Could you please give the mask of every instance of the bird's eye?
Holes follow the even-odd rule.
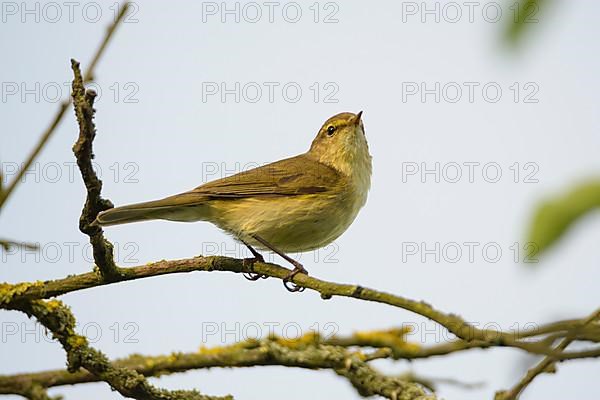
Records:
[[[332,136],[334,133],[336,129],[336,127],[331,125],[327,128],[327,132],[328,136]]]

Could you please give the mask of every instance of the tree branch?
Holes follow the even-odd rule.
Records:
[[[440,345],[435,351],[440,355],[460,349],[499,346],[515,347],[534,354],[557,355],[551,347],[543,341],[521,340],[517,334],[492,330],[481,330],[467,323],[457,315],[444,313],[423,302],[408,299],[388,293],[355,285],[333,283],[300,273],[294,278],[294,282],[319,293],[323,299],[329,299],[334,296],[348,297],[385,304],[410,311],[439,323],[466,343],[459,342]],[[204,257],[200,256],[190,259],[160,261],[140,266],[122,269],[120,275],[114,282],[119,282],[176,273],[183,273],[197,271],[224,271],[238,273],[252,272],[283,280],[290,271],[278,265],[266,263],[245,264],[243,260],[218,256]],[[18,301],[48,298],[76,291],[108,284],[98,272],[91,272],[51,281],[13,284],[0,284],[0,308],[10,308],[11,304]],[[564,328],[562,323],[557,328]],[[531,331],[527,331],[527,335],[531,335]]]
[[[114,207],[111,202],[101,197],[102,182],[97,176],[93,168],[92,161],[94,157],[92,145],[97,130],[93,121],[95,111],[93,105],[96,94],[93,90],[85,90],[79,64],[76,60],[71,60],[74,77],[72,85],[72,95],[75,112],[79,126],[79,137],[73,147],[73,151],[87,191],[87,198],[79,222],[80,231],[89,236],[93,251],[94,260],[104,280],[109,281],[116,281],[120,275],[120,270],[116,265],[113,258],[113,245],[105,239],[101,227],[92,224],[99,212]]]
[[[389,399],[401,400],[434,399],[434,395],[428,395],[420,385],[413,383],[411,373],[401,377],[392,377],[381,374],[369,365],[368,361],[378,358],[388,358],[390,351],[367,354],[360,351],[352,352],[341,346],[334,346],[321,343],[318,335],[306,335],[296,340],[287,340],[276,337],[260,340],[251,339],[231,345],[213,348],[202,348],[196,353],[177,353],[161,356],[149,356],[133,355],[127,358],[113,361],[115,367],[133,370],[147,377],[157,377],[168,374],[206,368],[223,367],[282,366],[310,369],[329,369],[348,380],[362,396],[379,395]],[[0,377],[0,394],[18,394],[33,386],[46,388],[65,385],[69,385],[100,381],[100,378],[86,371],[71,373],[67,369]]]
[[[69,308],[57,300],[45,301],[35,300],[13,304],[13,309],[25,312],[29,317],[33,316],[44,326],[53,333],[53,337],[59,341],[67,354],[67,372],[77,372],[82,366],[100,380],[107,382],[114,389],[124,396],[137,399],[168,400],[232,400],[232,396],[220,397],[205,396],[196,391],[169,391],[156,388],[147,381],[144,376],[132,370],[122,367],[112,365],[103,353],[89,346],[86,338],[75,333],[75,319]],[[32,385],[23,385],[23,381],[12,382],[19,394],[26,395],[33,389],[42,386],[37,382],[32,382]]]
[[[559,357],[553,356],[548,356],[543,359],[536,365],[528,371],[525,375],[514,387],[509,390],[496,392],[495,400],[516,400],[526,387],[539,375],[545,372],[556,372],[555,363],[556,361],[560,361],[560,354]],[[562,353],[575,339],[572,335],[567,335],[555,348],[555,352]],[[583,322],[584,326],[600,319],[600,309],[598,309]],[[600,356],[600,352],[596,351],[594,356],[596,357]],[[582,352],[579,356],[585,356],[586,352]]]

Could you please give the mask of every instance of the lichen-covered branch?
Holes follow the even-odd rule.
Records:
[[[325,299],[335,296],[349,297],[386,304],[405,309],[438,322],[460,338],[461,342],[440,345],[436,350],[440,355],[454,351],[455,347],[464,348],[502,346],[516,347],[535,354],[547,355],[553,351],[547,343],[520,339],[518,334],[488,330],[480,330],[469,325],[456,315],[442,313],[425,303],[404,298],[399,296],[354,285],[342,284],[324,281],[307,275],[298,275],[293,281],[317,292]],[[243,260],[214,256],[179,260],[161,261],[127,269],[122,269],[117,281],[124,281],[168,274],[198,271],[226,271],[238,273],[255,272],[271,277],[284,279],[290,271],[276,264],[258,263],[251,265],[244,264]],[[6,284],[0,285],[0,307],[7,308],[12,302],[24,299],[38,299],[52,297],[75,291],[108,284],[97,271],[84,274],[71,276],[63,279],[44,282],[24,283],[14,285]],[[563,330],[565,324],[559,324],[555,328]]]
[[[399,400],[422,400],[435,398],[432,394],[428,394],[421,385],[411,382],[409,374],[402,377],[391,377],[380,373],[369,365],[368,361],[378,358],[388,358],[390,351],[379,351],[371,354],[361,351],[351,351],[345,347],[325,344],[318,335],[306,335],[296,340],[289,340],[273,337],[262,340],[251,339],[231,345],[212,348],[201,348],[197,353],[177,353],[161,356],[149,356],[133,355],[127,358],[113,361],[112,366],[134,371],[147,377],[151,376],[156,377],[163,375],[203,368],[226,367],[280,366],[312,369],[328,369],[347,379],[362,396],[380,395],[385,398]],[[44,372],[0,377],[0,393],[17,393],[33,386],[46,388],[51,387],[101,381],[99,377],[86,371],[72,373],[66,370],[58,370]]]
[[[58,300],[44,301],[37,300],[15,303],[12,308],[23,312],[34,317],[45,327],[52,332],[54,338],[59,341],[67,354],[67,372],[77,372],[80,368],[84,368],[100,380],[108,383],[115,390],[126,397],[138,399],[175,400],[231,400],[232,396],[220,397],[205,396],[196,391],[169,391],[156,388],[150,384],[142,374],[127,368],[112,365],[104,354],[89,346],[86,338],[75,333],[75,318],[69,309]],[[27,396],[33,389],[44,387],[38,382],[34,382],[30,385],[23,384],[23,380],[16,380],[11,383],[15,388],[15,393]]]
[[[294,277],[294,282],[319,293],[324,300],[335,296],[350,297],[389,305],[407,310],[437,322],[468,344],[461,343],[448,345],[463,347],[480,347],[505,346],[519,348],[532,353],[545,355],[552,354],[553,350],[549,344],[543,341],[522,340],[518,334],[488,330],[480,330],[468,324],[457,315],[444,313],[423,302],[413,300],[392,294],[354,285],[329,282],[310,276],[300,274]],[[123,269],[115,282],[125,281],[169,274],[199,271],[225,271],[237,273],[253,272],[279,279],[285,278],[290,270],[274,264],[264,263],[246,264],[240,259],[216,256],[206,257],[199,256],[191,259],[160,261],[140,266]],[[44,282],[25,283],[0,285],[0,308],[6,308],[13,302],[25,299],[37,299],[48,298],[84,289],[108,284],[98,272],[90,272],[61,279]],[[453,349],[444,347],[437,350],[442,354]],[[557,328],[563,329],[564,325],[558,325]]]

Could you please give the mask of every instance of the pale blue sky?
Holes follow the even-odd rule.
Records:
[[[340,282],[354,282],[431,303],[445,311],[458,313],[473,323],[510,329],[524,324],[586,315],[598,306],[600,219],[596,213],[575,226],[564,240],[534,267],[514,262],[514,242],[522,249],[527,223],[537,203],[576,182],[600,172],[597,104],[600,99],[599,3],[589,0],[557,1],[551,11],[543,15],[519,53],[507,52],[499,39],[512,2],[499,2],[504,14],[500,23],[487,22],[477,7],[471,24],[466,13],[454,24],[449,8],[437,24],[431,16],[403,15],[415,2],[320,2],[317,24],[311,3],[301,4],[301,21],[291,24],[295,9],[276,7],[270,24],[266,6],[259,21],[252,24],[253,10],[240,3],[240,23],[232,16],[202,15],[221,3],[139,2],[129,22],[121,26],[97,69],[97,84],[102,94],[97,106],[96,161],[104,179],[104,195],[118,205],[157,198],[192,188],[206,180],[305,151],[324,120],[337,112],[361,110],[374,162],[373,183],[368,202],[351,228],[332,247],[301,258],[313,276]],[[275,279],[251,283],[233,274],[195,273],[120,284],[64,295],[88,336],[103,333],[94,345],[112,358],[134,353],[154,354],[195,350],[201,345],[216,345],[248,333],[258,325],[266,336],[269,324],[277,322],[276,332],[332,327],[341,334],[364,329],[383,329],[411,322],[420,328],[413,339],[434,342],[448,337],[442,329],[416,316],[393,308],[346,299],[321,300],[316,293],[288,294]],[[39,23],[33,14],[22,14],[21,3],[5,2],[0,26],[2,143],[0,157],[5,175],[24,159],[57,109],[56,88],[67,97],[71,56],[87,65],[113,13],[112,4],[78,2],[71,22],[65,5],[57,22],[54,11],[38,2]],[[42,243],[43,256],[20,253],[3,256],[0,281],[44,280],[87,271],[91,268],[77,221],[85,196],[70,152],[78,130],[71,110],[24,182],[0,214],[1,236]],[[208,394],[233,394],[239,399],[359,398],[347,382],[332,373],[270,367],[239,370],[196,371],[158,379],[158,385],[171,388],[196,388]],[[240,252],[231,239],[209,224],[150,222],[106,229],[107,237],[115,243],[124,266],[204,254]],[[401,373],[412,367],[417,374],[487,383],[483,389],[468,391],[441,384],[439,395],[448,400],[491,399],[495,390],[510,387],[533,361],[516,350],[498,349],[414,362],[377,363],[384,371]],[[20,313],[0,312],[2,331],[0,374],[59,368],[66,364],[61,346],[23,332],[35,326]],[[599,398],[600,389],[591,382],[600,372],[597,360],[560,364],[558,374],[538,377],[522,399]],[[51,390],[73,398],[120,398],[104,383]],[[440,82],[441,101],[403,94],[408,87],[434,88]],[[207,92],[224,83],[229,90],[240,84],[240,101]],[[481,88],[487,84],[503,91],[497,103],[486,100]],[[445,173],[436,184],[434,175],[419,175],[423,168],[436,168]],[[440,245],[440,263],[421,250],[434,248]],[[461,166],[462,180],[451,184],[456,165]],[[482,247],[502,250],[497,262]],[[464,90],[461,100],[451,103],[457,86]],[[469,242],[476,242],[473,263],[468,257]],[[492,168],[503,173],[497,184],[489,182],[494,176]],[[468,181],[468,164],[474,167],[473,183]],[[473,103],[468,100],[468,85],[474,87]],[[102,11],[100,21],[93,23],[95,9]],[[416,165],[417,175],[401,175]],[[463,256],[452,262],[457,245]],[[253,103],[258,86],[263,96]],[[294,89],[303,91],[296,103]],[[269,84],[275,90],[269,102]]]

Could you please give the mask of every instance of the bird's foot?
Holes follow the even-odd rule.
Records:
[[[283,279],[284,286],[288,291],[293,292],[303,292],[306,288],[294,283],[293,284],[292,279],[299,273],[308,275],[308,272],[299,262],[295,261],[291,263],[294,265],[294,269]]]
[[[264,263],[265,261],[262,255],[255,253],[254,257],[248,258],[243,259],[243,267],[250,266],[252,270],[252,268],[256,262]],[[269,277],[267,275],[251,272],[247,272],[242,274],[246,279],[251,281],[255,281],[259,279],[265,279]]]

